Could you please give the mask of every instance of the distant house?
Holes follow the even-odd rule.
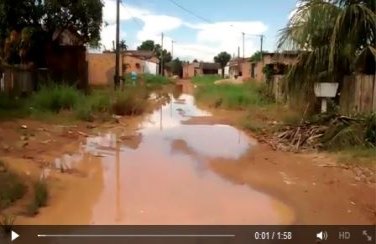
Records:
[[[127,50],[122,52],[119,66],[119,72],[121,76],[123,76],[131,72],[135,72],[138,74],[151,74],[155,75],[158,74],[159,66],[159,60],[156,56],[154,52],[150,51],[136,50]],[[98,85],[103,86],[107,85],[112,84],[114,78],[115,72],[115,53],[107,51],[103,53],[87,53],[88,68],[89,72],[89,85]]]
[[[153,51],[135,50],[128,50],[122,53],[122,74],[130,73],[131,72],[135,72],[139,74],[145,74],[143,73],[151,74],[155,75],[158,74],[159,66],[159,59],[158,59]]]
[[[244,78],[245,73],[246,71],[245,67],[244,67],[247,62],[247,59],[245,58],[236,57],[229,61],[228,65],[229,69],[229,76],[232,78]]]
[[[254,62],[250,62],[250,78],[261,82],[266,80],[265,74],[264,74],[263,70],[265,66],[269,67],[273,70],[275,75],[284,75],[287,71],[289,67],[296,63],[299,52],[295,51],[284,51],[282,52],[275,52],[267,53],[263,54],[262,60]]]
[[[190,63],[187,63],[183,64],[183,78],[191,78],[198,75],[215,74],[217,74],[220,67],[221,66],[217,63],[201,62],[194,62]]]

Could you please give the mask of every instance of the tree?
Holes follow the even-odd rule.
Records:
[[[77,1],[65,0],[2,0],[0,3],[0,39],[4,39],[13,30],[20,31],[26,27],[31,27],[43,30],[51,36],[57,30],[61,29],[72,28],[80,34],[83,41],[94,45],[98,44],[100,39],[100,30],[102,22],[102,10],[103,4],[101,0],[81,0]]]
[[[137,50],[141,50],[154,51],[156,47],[156,46],[153,40],[145,40],[147,41],[143,41],[141,45],[137,47]]]
[[[173,76],[174,75],[179,75],[177,76],[182,77],[183,71],[183,65],[182,61],[178,58],[175,59],[169,63],[171,63],[171,68]]]
[[[256,62],[261,61],[262,56],[266,54],[268,53],[263,51],[261,56],[261,51],[257,51],[250,57],[250,61],[252,62]]]
[[[314,82],[323,81],[331,82],[329,81],[339,82],[341,87],[344,76],[350,74],[354,71],[355,64],[362,53],[367,52],[372,53],[376,57],[376,50],[374,46],[376,39],[376,27],[375,1],[369,0],[299,0],[299,6],[285,28],[281,30],[278,46],[281,49],[292,49],[301,51],[298,57],[298,61],[292,68],[287,77],[287,88],[291,92],[305,96],[310,92],[312,93]]]
[[[222,78],[224,78],[224,69],[227,64],[230,60],[231,59],[231,55],[228,53],[226,52],[222,52],[218,54],[218,55],[214,57],[214,61],[217,63],[219,63],[222,71]]]
[[[127,50],[128,46],[126,45],[126,41],[125,40],[121,40],[119,43],[120,50],[123,51]]]

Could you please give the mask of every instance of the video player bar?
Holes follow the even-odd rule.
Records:
[[[65,244],[122,244],[126,243],[139,244],[202,244],[277,244],[281,243],[288,244],[305,244],[324,243],[333,244],[374,244],[376,235],[376,225],[340,226],[300,226],[296,225],[292,226],[247,226],[243,225],[239,226],[232,225],[228,226],[199,226],[195,225],[193,226],[13,226],[8,228],[4,227],[0,239],[0,244],[6,243],[33,244],[50,244],[54,243]]]

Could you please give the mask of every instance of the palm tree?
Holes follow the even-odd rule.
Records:
[[[281,30],[278,45],[279,49],[290,49],[303,51],[298,55],[298,61],[292,68],[287,76],[287,89],[295,94],[310,91],[312,92],[313,83],[318,81],[339,82],[340,86],[344,76],[353,73],[355,65],[362,53],[371,51],[370,53],[376,54],[375,44],[376,38],[376,23],[375,6],[376,4],[374,0],[299,0],[298,7],[285,28]]]
[[[119,43],[120,50],[122,51],[126,51],[128,47],[126,44],[126,41],[125,40],[121,40]]]

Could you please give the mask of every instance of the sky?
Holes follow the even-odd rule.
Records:
[[[161,45],[161,33],[164,32],[164,48],[172,52],[172,41],[174,41],[173,48],[173,56],[183,60],[191,61],[195,59],[202,61],[213,61],[213,57],[223,50],[233,55],[238,55],[238,47],[240,47],[240,55],[243,56],[242,33],[245,32],[245,44],[244,52],[246,57],[250,57],[254,52],[260,50],[260,34],[264,35],[263,50],[272,51],[276,50],[276,42],[278,38],[278,31],[286,25],[290,15],[296,5],[296,0],[122,0],[120,11],[120,39],[125,40],[129,49],[135,49],[145,40],[150,39]],[[112,49],[115,38],[116,22],[116,0],[104,0],[103,17],[104,22],[101,33],[101,39],[102,49]],[[204,19],[201,19],[178,7],[173,2],[178,4]]]

